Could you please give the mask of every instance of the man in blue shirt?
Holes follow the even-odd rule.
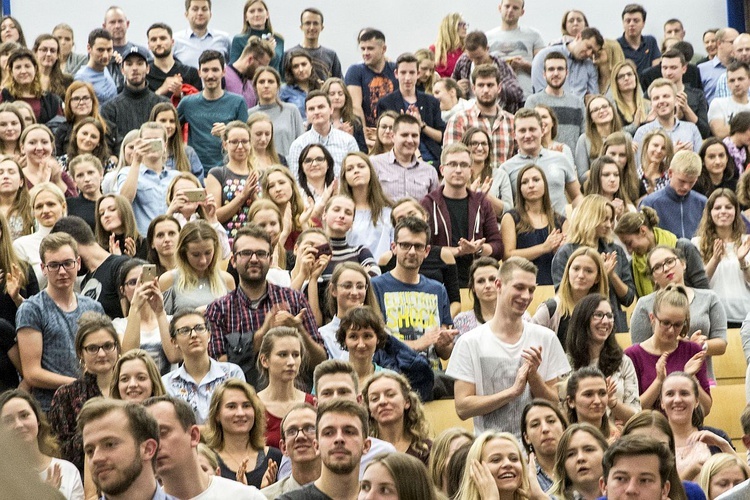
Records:
[[[113,40],[111,34],[105,29],[98,28],[89,33],[87,48],[89,59],[87,64],[80,69],[75,75],[75,80],[88,82],[92,85],[101,106],[117,95],[118,91],[113,77],[108,68],[113,52]]]
[[[570,42],[560,45],[553,45],[541,50],[533,59],[531,74],[533,89],[535,93],[545,90],[547,83],[545,76],[544,62],[547,55],[552,52],[558,52],[563,54],[567,60],[567,77],[564,84],[565,91],[578,97],[583,97],[588,94],[598,94],[598,72],[591,58],[603,47],[604,40],[600,32],[595,28],[586,28]]]
[[[623,10],[622,15],[623,28],[624,28],[623,36],[617,39],[621,47],[626,58],[634,62],[639,74],[653,66],[657,64],[661,55],[657,40],[652,36],[642,34],[645,25],[646,17],[646,11],[643,6],[636,4],[627,4]]]
[[[225,60],[221,53],[213,50],[206,50],[199,58],[199,74],[203,83],[203,89],[201,93],[184,97],[180,102],[177,108],[180,122],[189,124],[188,144],[194,148],[200,159],[206,174],[211,168],[223,164],[223,157],[221,149],[221,137],[227,123],[234,120],[247,121],[248,115],[248,109],[244,98],[239,95],[224,91],[222,87],[222,78],[226,75]]]
[[[230,48],[230,40],[227,32],[209,29],[208,25],[212,16],[212,0],[187,0],[185,16],[189,24],[189,29],[182,30],[174,33],[174,57],[184,64],[198,68],[200,55],[207,50],[214,50],[220,52],[223,56],[225,61],[228,60]]]

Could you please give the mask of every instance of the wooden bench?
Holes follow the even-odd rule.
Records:
[[[712,359],[714,373],[718,385],[724,385],[745,384],[745,377],[747,366],[741,340],[739,329],[727,329],[727,339],[728,345],[725,353],[720,356],[714,356]]]
[[[705,425],[718,428],[726,432],[739,452],[744,450],[745,448],[741,440],[743,433],[740,421],[740,417],[746,405],[744,380],[742,384],[720,385],[716,386],[711,389],[711,394],[713,401],[712,407],[710,413],[704,420]]]
[[[445,430],[452,427],[460,427],[472,433],[474,432],[473,418],[462,421],[458,416],[455,409],[455,401],[452,399],[443,399],[429,402],[424,404],[424,409],[426,418],[429,423],[433,437],[436,436]]]

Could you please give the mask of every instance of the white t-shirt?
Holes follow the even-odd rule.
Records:
[[[542,346],[542,360],[538,370],[543,380],[548,381],[570,372],[570,366],[562,347],[554,332],[542,326],[524,322],[524,330],[519,341],[513,345],[503,342],[492,332],[488,322],[462,335],[455,344],[446,374],[454,379],[475,384],[476,395],[482,396],[495,394],[512,386],[522,362],[521,354],[524,349],[534,346]],[[521,435],[520,423],[522,410],[533,398],[528,383],[523,394],[508,404],[490,413],[480,416],[474,417],[474,426],[477,433],[490,429],[512,432],[520,441]]]
[[[266,498],[258,489],[253,486],[249,486],[220,476],[210,476],[210,480],[209,487],[201,494],[192,498],[191,500],[223,500],[227,499],[238,500],[266,500]]]
[[[50,468],[56,464],[59,464],[61,471],[61,484],[59,490],[67,500],[85,500],[84,491],[80,474],[77,468],[70,462],[52,457],[50,464]],[[47,470],[40,472],[40,478],[44,481],[47,477]]]
[[[744,111],[750,111],[750,104],[744,104],[738,103],[731,97],[724,97],[722,98],[714,98],[711,102],[707,116],[709,122],[715,120],[723,120],[724,124],[728,124],[732,117],[738,113]]]

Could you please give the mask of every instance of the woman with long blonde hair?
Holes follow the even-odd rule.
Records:
[[[575,157],[579,180],[582,184],[588,177],[588,173],[592,162],[601,156],[603,142],[611,133],[618,132],[622,129],[621,121],[614,107],[604,95],[593,95],[586,103],[586,126],[585,131],[579,138],[576,146]]]
[[[662,189],[668,185],[669,181],[668,170],[674,155],[674,145],[669,135],[662,129],[656,129],[647,133],[644,137],[640,147],[641,155],[641,165],[638,172],[644,189],[649,194]]]
[[[622,308],[630,305],[635,298],[635,287],[626,253],[623,248],[614,242],[613,231],[615,207],[601,195],[587,195],[571,216],[570,230],[566,238],[568,242],[559,248],[552,261],[552,272],[553,282],[557,287],[561,282],[566,264],[571,254],[579,247],[586,246],[594,249],[603,256],[604,266],[609,282],[609,296],[615,315],[615,332],[628,331],[626,315]]]
[[[5,282],[0,294],[0,318],[7,320],[11,325],[15,325],[15,318],[17,309],[25,299],[39,292],[39,287],[33,269],[24,261],[19,258],[13,247],[14,240],[5,216],[0,213],[0,283]]]
[[[556,480],[549,492],[552,497],[561,500],[594,500],[602,495],[600,480],[602,473],[602,458],[608,447],[606,438],[599,429],[590,424],[584,423],[571,423],[560,438],[555,460],[555,474]]]
[[[650,102],[644,98],[636,66],[632,61],[627,59],[614,65],[611,71],[611,79],[615,83],[609,87],[618,112],[623,124],[624,130],[632,135],[641,124],[646,122],[651,110]]]
[[[612,84],[612,80],[613,68],[625,60],[623,51],[617,40],[605,39],[604,44],[600,51],[595,54],[594,60],[598,74],[598,84],[600,94],[606,95],[610,91]]]
[[[283,215],[284,224],[290,228],[289,235],[285,243],[285,249],[290,250],[294,248],[294,244],[301,231],[307,228],[314,205],[312,202],[306,209],[304,200],[289,169],[281,165],[275,165],[266,170],[261,179],[263,198],[269,199],[275,203]]]
[[[3,156],[0,160],[0,179],[5,180],[0,185],[0,212],[6,217],[9,227],[9,234],[14,239],[32,233],[34,229],[34,218],[31,206],[31,200],[23,169],[13,157]]]
[[[183,172],[190,172],[198,178],[202,184],[204,177],[204,168],[195,150],[184,142],[183,133],[176,109],[170,102],[163,102],[155,105],[152,109],[149,117],[149,121],[160,123],[165,129],[167,133],[167,141],[166,145],[167,155],[165,166],[167,169],[176,170]]]
[[[437,38],[436,43],[430,46],[430,50],[435,53],[435,70],[441,77],[450,77],[458,59],[463,53],[465,40],[468,28],[468,24],[465,22],[460,13],[454,13],[447,14],[441,21]]]
[[[352,97],[343,79],[332,77],[326,80],[323,84],[321,90],[327,94],[331,102],[332,116],[332,121],[333,127],[339,129],[348,133],[354,137],[361,151],[367,151],[368,149],[362,124],[361,119],[354,113]]]
[[[601,156],[611,156],[622,170],[621,182],[622,186],[629,199],[636,203],[636,201],[645,196],[647,192],[640,180],[633,147],[632,139],[628,133],[622,131],[615,132],[606,137],[602,145]]]
[[[434,84],[438,81],[439,77],[435,70],[436,63],[435,58],[435,54],[431,50],[423,48],[416,51],[414,54],[418,62],[418,67],[417,90],[433,95],[433,90]]]

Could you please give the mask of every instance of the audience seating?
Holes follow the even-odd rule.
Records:
[[[745,389],[744,382],[738,384],[724,385],[719,385],[712,388],[711,393],[713,400],[711,411],[704,421],[705,425],[718,428],[726,432],[730,437],[734,445],[738,452],[744,451],[745,448],[741,440],[743,433],[740,421],[740,417],[746,405],[745,398]],[[716,370],[716,363],[714,363],[714,370]]]
[[[728,343],[726,352],[722,355],[713,357],[712,362],[717,384],[722,385],[728,385],[739,384],[744,385],[747,366],[742,345],[739,329],[728,329],[727,334],[727,339]],[[744,402],[744,392],[742,399]]]
[[[425,416],[430,425],[432,435],[436,436],[445,430],[452,427],[459,427],[473,433],[474,431],[473,419],[470,418],[464,421],[459,418],[455,409],[455,403],[453,399],[446,399],[432,401],[424,404]]]
[[[461,304],[461,312],[465,312],[471,310],[473,307],[473,297],[471,294],[470,289],[466,288],[460,288]]]
[[[621,333],[617,333],[615,334],[617,342],[622,349],[624,350],[632,345],[632,340],[629,332],[623,332]]]
[[[527,310],[530,315],[533,316],[540,304],[549,299],[555,297],[555,289],[553,285],[541,285],[537,287],[534,296],[530,305]]]

